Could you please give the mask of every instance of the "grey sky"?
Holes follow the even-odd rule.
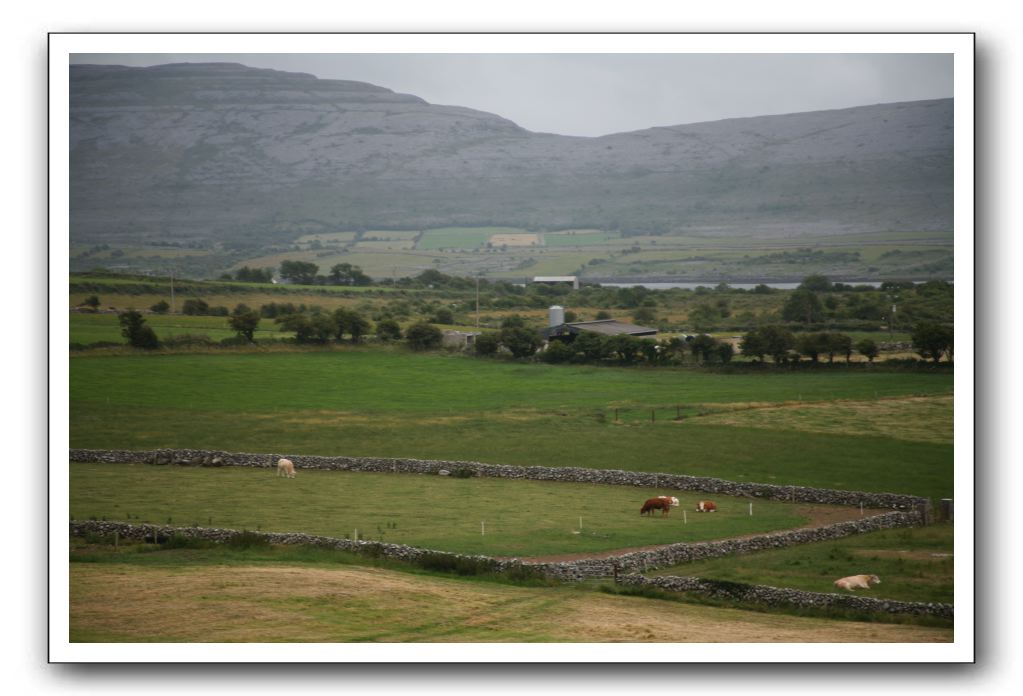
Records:
[[[259,67],[310,73],[321,78],[359,80],[420,97],[431,103],[463,106],[495,113],[533,131],[588,136],[728,118],[840,108],[879,103],[953,97],[953,59],[951,54],[76,54],[71,63],[97,63],[141,66],[175,62],[229,61]]]

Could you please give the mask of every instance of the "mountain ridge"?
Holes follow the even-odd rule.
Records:
[[[953,102],[949,99],[879,104],[812,112],[732,118],[586,137],[531,132],[498,115],[458,106],[443,106],[368,83],[219,63],[143,67],[71,65],[71,239],[87,242],[134,237],[280,243],[308,231],[379,228],[419,229],[451,225],[506,225],[534,229],[591,227],[637,233],[731,235],[763,232],[835,234],[892,230],[951,231]]]

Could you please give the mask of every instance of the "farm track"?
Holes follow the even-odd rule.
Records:
[[[859,508],[844,508],[809,506],[800,506],[798,514],[808,516],[807,522],[792,529],[804,529],[861,519]],[[518,558],[528,563],[569,562],[583,560],[614,558],[635,552],[663,549],[672,544],[660,544],[589,553],[569,554],[559,554]],[[875,509],[864,509],[862,517],[870,516],[888,511]],[[744,539],[764,535],[760,533],[725,538],[721,539]],[[668,517],[664,519],[676,519],[682,514],[678,511],[675,518]],[[497,556],[503,559],[510,558]]]

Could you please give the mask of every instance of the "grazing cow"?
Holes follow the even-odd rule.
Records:
[[[679,501],[677,497],[669,496],[657,496],[658,498],[669,501],[670,505],[673,507],[679,507]]]
[[[664,496],[649,499],[644,503],[641,509],[641,515],[646,514],[652,515],[653,510],[658,509],[662,510],[662,516],[669,514],[672,504],[671,499]]]
[[[288,478],[295,478],[295,472],[294,465],[289,459],[281,458],[277,464],[277,477],[284,476]]]
[[[869,589],[871,585],[875,585],[881,582],[878,576],[874,575],[863,574],[846,577],[837,580],[833,583],[837,588],[852,591],[856,589]]]
[[[713,512],[717,510],[716,504],[712,501],[698,501],[696,505],[696,511],[701,512]]]

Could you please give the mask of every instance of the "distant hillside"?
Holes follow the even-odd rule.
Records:
[[[901,230],[948,233],[952,228],[953,102],[947,99],[691,124],[590,138],[532,133],[499,116],[460,107],[435,105],[373,85],[220,63],[167,65],[148,68],[85,65],[70,67],[71,242],[89,244],[147,240],[214,240],[232,245],[288,243],[301,233],[367,229],[418,229],[449,226],[509,226],[542,231],[571,227],[619,230],[626,234],[682,234],[703,236],[831,234]]]

